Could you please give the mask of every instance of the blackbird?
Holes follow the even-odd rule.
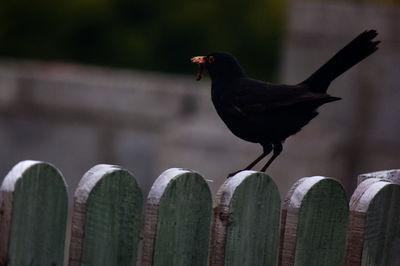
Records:
[[[257,80],[248,77],[236,58],[231,54],[224,52],[215,52],[205,56],[192,57],[191,62],[201,65],[197,79],[201,80],[203,68],[207,69],[211,78],[211,91],[212,101],[218,114],[233,134],[242,139],[250,142],[262,144],[263,153],[242,170],[250,170],[273,150],[273,154],[260,171],[264,172],[279,155],[283,149],[282,144],[286,138],[297,133],[318,114],[317,108],[324,104],[342,99],[331,96],[325,92],[332,81],[353,66],[376,51],[379,41],[372,40],[377,36],[376,30],[367,30],[358,36],[343,48],[309,77],[297,85],[291,85],[275,84]]]

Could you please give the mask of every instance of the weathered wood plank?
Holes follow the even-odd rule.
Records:
[[[364,180],[357,188],[353,194],[350,203],[350,216],[348,232],[346,262],[346,266],[365,265],[400,265],[400,186],[387,180],[379,179],[377,173],[372,173],[371,176],[375,177]],[[381,172],[382,177],[387,177],[385,172]]]
[[[252,171],[243,171],[226,180],[217,193],[213,214],[212,231],[209,263],[214,266],[223,265],[235,266],[270,265],[276,265],[277,254],[279,241],[280,197],[277,187],[271,178],[263,173]]]
[[[135,179],[128,171],[116,166],[101,164],[93,167],[82,178],[75,193],[74,200],[74,209],[72,221],[69,263],[70,266],[80,265],[107,266],[113,266],[136,265],[137,253],[141,223],[142,199],[142,193]]]
[[[59,266],[63,265],[65,239],[66,221],[68,209],[68,199],[65,182],[61,174],[56,168],[49,164],[37,161],[22,161],[13,167],[4,180],[1,187],[0,248],[0,265],[17,266],[41,266],[46,265]]]
[[[207,265],[208,247],[212,204],[212,200],[209,188],[205,181],[199,174],[186,170],[174,168],[163,172],[154,183],[148,196],[145,219],[145,226],[143,236],[142,266],[158,265],[163,266],[186,266]]]
[[[305,266],[316,265],[332,266],[343,265],[345,256],[345,252],[346,230],[348,222],[348,202],[344,191],[340,183],[333,179],[316,176],[315,177],[303,178],[296,183],[289,192],[283,206],[281,225],[282,230],[281,247],[278,265],[303,265]]]
[[[359,175],[358,180],[358,184],[359,184],[363,181],[369,178],[375,178],[389,180],[394,183],[399,184],[400,184],[400,169],[394,169],[390,170],[385,170],[368,173],[363,174]]]

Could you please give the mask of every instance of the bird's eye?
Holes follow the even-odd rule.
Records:
[[[208,59],[208,63],[211,64],[215,61],[213,56],[209,56]]]

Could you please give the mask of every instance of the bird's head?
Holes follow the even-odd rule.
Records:
[[[236,58],[232,55],[228,53],[224,52],[215,52],[205,56],[196,56],[191,59],[192,63],[197,63],[200,67],[200,69],[196,80],[200,80],[202,76],[202,72],[205,67],[211,76],[212,81],[223,80],[228,80],[234,78],[246,76],[244,71]]]

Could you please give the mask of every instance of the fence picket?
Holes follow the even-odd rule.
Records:
[[[93,167],[83,176],[75,192],[71,234],[69,264],[71,266],[79,265],[114,266],[136,265],[137,253],[141,223],[142,199],[142,193],[133,176],[127,171],[117,166],[101,164]]]
[[[346,232],[348,220],[348,202],[344,191],[340,183],[333,179],[317,176],[300,179],[291,189],[288,194],[283,205],[281,224],[281,247],[279,257],[279,265],[303,265],[307,266],[316,265],[332,266],[343,265],[345,256],[345,250]]]
[[[69,251],[69,266],[87,265],[106,266],[135,266],[140,253],[141,266],[197,266],[274,265],[319,266],[400,265],[400,170],[387,170],[363,174],[358,177],[359,184],[351,198],[349,207],[345,193],[340,183],[333,179],[319,176],[299,179],[292,187],[283,204],[280,218],[280,199],[278,190],[271,178],[263,173],[252,171],[243,171],[226,180],[217,193],[213,210],[210,189],[202,176],[189,170],[173,168],[162,173],[154,183],[147,199],[144,227],[141,233],[142,193],[135,179],[128,171],[115,165],[96,165],[84,174],[75,192]],[[44,265],[63,266],[68,199],[65,182],[60,172],[53,165],[38,161],[22,161],[13,167],[3,181],[0,191],[0,266],[40,266]],[[140,232],[143,239],[140,252],[139,247]]]
[[[370,177],[376,177],[366,179],[359,185],[353,194],[350,203],[350,214],[347,243],[346,266],[365,265],[400,265],[400,187],[399,185],[386,180],[379,179],[379,174],[375,173],[371,173]],[[381,171],[381,177],[386,178],[386,173]]]
[[[270,177],[263,173],[252,171],[243,171],[226,180],[217,193],[212,222],[212,232],[210,248],[210,265],[216,266],[223,265],[235,266],[236,265],[276,265],[276,261],[279,241],[280,198],[278,189],[273,181]]]
[[[362,174],[358,176],[358,184],[359,184],[363,181],[369,178],[377,178],[382,179],[389,180],[394,183],[399,184],[400,184],[400,169],[393,169],[391,170],[387,170],[379,171],[368,173]]]
[[[208,248],[212,200],[210,190],[204,179],[199,174],[186,170],[173,168],[163,172],[153,185],[149,194],[147,201],[143,239],[142,266],[158,265],[167,266],[207,265]]]
[[[48,265],[59,266],[63,265],[65,239],[66,221],[68,209],[68,200],[65,182],[59,171],[51,165],[43,162],[35,161],[22,161],[13,167],[3,181],[1,188],[0,246],[0,265],[17,266],[23,266],[28,265],[37,266]]]

